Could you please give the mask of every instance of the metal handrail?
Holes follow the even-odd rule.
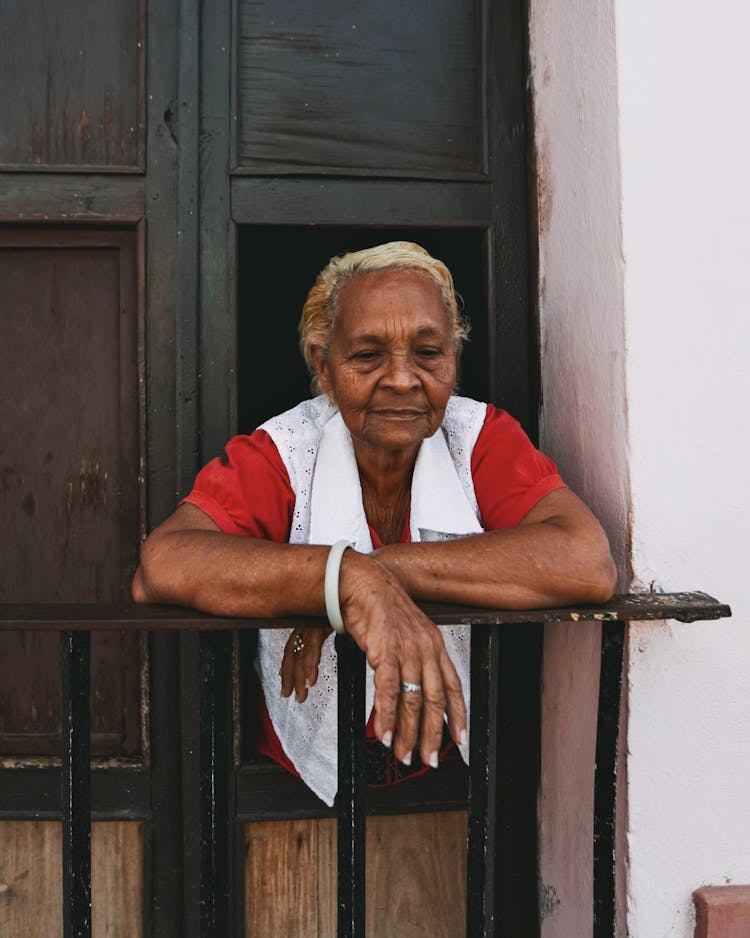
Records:
[[[60,631],[61,635],[63,766],[62,777],[64,938],[91,937],[90,635],[92,630],[201,630],[201,672],[209,678],[201,683],[202,738],[201,769],[201,938],[224,935],[225,906],[228,895],[228,852],[221,843],[228,808],[214,797],[222,768],[221,751],[230,747],[205,689],[211,687],[221,633],[236,629],[282,628],[301,624],[299,619],[242,619],[214,616],[176,607],[121,605],[0,605],[0,630]],[[572,621],[602,621],[602,655],[596,752],[596,790],[594,836],[594,938],[610,938],[614,933],[614,826],[617,737],[625,622],[670,619],[689,622],[731,616],[730,608],[703,593],[647,594],[618,595],[605,604],[542,610],[491,610],[452,605],[422,604],[422,609],[435,623],[472,625],[472,698],[467,883],[467,936],[489,938],[495,935],[494,862],[497,709],[496,705],[499,629],[510,625]],[[365,938],[364,656],[348,636],[338,636],[339,765],[338,824],[338,938]]]

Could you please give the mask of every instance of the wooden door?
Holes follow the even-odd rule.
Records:
[[[14,538],[4,542],[3,598],[53,601],[126,597],[141,535],[171,512],[201,464],[219,452],[230,435],[297,401],[307,385],[293,333],[308,282],[331,254],[398,236],[420,240],[453,267],[476,329],[463,370],[466,391],[504,404],[535,434],[536,384],[528,284],[524,14],[521,0],[388,0],[378,3],[247,0],[204,5],[195,0],[104,0],[98,3],[8,0],[2,10],[3,90],[0,94],[0,311],[3,421],[0,427],[0,520]],[[95,933],[169,938],[198,933],[200,917],[198,803],[201,739],[199,638],[163,634],[98,638],[94,680],[95,822]],[[325,811],[303,787],[254,756],[249,642],[229,638],[220,652],[228,670],[214,694],[227,719],[225,804],[233,875],[225,909],[226,934],[294,933],[278,917],[284,906],[304,934],[328,934],[333,862]],[[0,660],[0,881],[12,881],[17,934],[54,933],[57,895],[56,649],[11,635]],[[410,863],[421,879],[436,878],[446,904],[419,902],[411,910],[452,934],[461,892],[461,811],[466,779],[456,764],[409,793],[373,799],[369,838],[372,869],[370,932],[391,934],[420,887],[401,883],[402,902],[387,869],[417,841],[452,862]],[[538,645],[510,637],[500,707],[514,769],[506,775],[498,841],[514,851],[497,889],[518,897],[507,934],[535,933],[535,718]],[[279,889],[292,858],[310,860],[279,902]],[[281,871],[269,885],[269,862]]]

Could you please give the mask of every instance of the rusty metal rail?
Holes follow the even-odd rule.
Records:
[[[231,715],[218,705],[212,689],[227,680],[230,665],[229,630],[289,627],[290,620],[235,619],[210,616],[186,609],[150,606],[58,605],[0,605],[0,629],[57,631],[61,633],[63,765],[62,780],[64,938],[91,938],[91,773],[89,693],[91,630],[160,629],[201,631],[201,938],[225,938],[229,935],[231,863],[229,807],[216,796],[224,787],[231,763]],[[674,619],[685,622],[715,619],[731,615],[729,607],[702,593],[648,594],[621,595],[602,605],[542,610],[509,611],[426,604],[422,607],[436,624],[462,623],[472,626],[472,699],[467,881],[467,936],[487,938],[501,934],[502,909],[496,908],[494,890],[496,857],[494,843],[496,792],[498,631],[505,625],[597,620],[602,622],[602,659],[596,751],[594,842],[594,938],[612,938],[615,912],[614,859],[616,756],[625,623],[632,620]],[[338,938],[365,938],[364,656],[347,636],[336,638],[339,661]]]

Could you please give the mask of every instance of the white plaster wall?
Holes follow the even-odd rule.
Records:
[[[703,589],[732,604],[736,616],[729,622],[632,626],[628,663],[628,788],[617,809],[627,826],[627,923],[631,938],[693,938],[691,891],[703,883],[750,882],[750,513],[744,475],[750,462],[750,422],[746,409],[750,388],[750,111],[749,76],[750,4],[740,0],[703,4],[693,0],[531,0],[531,52],[537,151],[543,388],[542,441],[575,489],[586,498],[606,524],[623,576],[631,556],[627,522],[632,521],[632,563],[636,582],[671,589]],[[541,790],[543,895],[550,897],[543,938],[574,938],[587,932],[581,904],[590,885],[574,863],[565,867],[564,835],[572,852],[586,841],[571,823],[589,797],[587,765],[574,766],[582,782],[578,805],[556,803],[554,782],[566,755],[551,751]],[[559,642],[544,660],[548,693],[558,693],[576,657],[575,643]],[[559,697],[545,697],[546,714],[555,720],[561,703],[576,713],[570,694],[586,697],[591,665]],[[579,661],[592,661],[587,632]]]
[[[530,7],[530,48],[532,65],[539,228],[539,291],[543,402],[541,432],[543,448],[556,459],[568,484],[590,504],[608,531],[623,585],[629,581],[629,487],[625,398],[624,284],[621,245],[614,0],[532,0]],[[542,702],[542,773],[539,798],[540,836],[540,893],[542,938],[577,938],[591,933],[594,754],[600,629],[596,624],[551,625],[545,630]]]
[[[628,923],[632,938],[687,938],[693,934],[691,891],[703,883],[750,882],[750,500],[745,478],[750,461],[748,357],[750,353],[750,68],[748,64],[750,5],[740,0],[719,0],[710,5],[692,0],[617,0],[616,10],[627,354],[626,358],[633,529],[633,569],[638,580],[668,589],[705,589],[733,606],[735,618],[724,623],[632,627],[629,667],[629,846]]]

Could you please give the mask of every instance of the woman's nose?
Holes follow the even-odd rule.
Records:
[[[410,356],[405,354],[397,354],[390,357],[387,370],[383,380],[386,386],[399,390],[409,390],[419,385],[419,381],[414,364],[411,360]]]

